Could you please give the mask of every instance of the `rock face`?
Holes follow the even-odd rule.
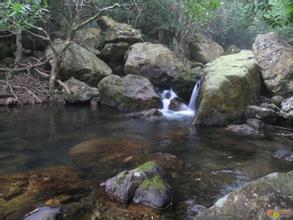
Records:
[[[203,211],[193,219],[198,220],[223,220],[246,219],[267,219],[267,215],[268,211],[273,209],[276,207],[285,209],[291,208],[293,203],[293,185],[292,187],[293,179],[293,172],[286,173],[273,173],[259,179],[251,182],[233,191],[217,201],[215,205]]]
[[[0,219],[14,220],[15,219],[23,219],[24,215],[36,209],[39,205],[47,203],[54,200],[56,204],[65,207],[65,217],[61,219],[87,219],[82,213],[90,207],[92,199],[91,196],[91,189],[88,181],[81,179],[79,173],[72,168],[68,167],[61,166],[57,167],[53,167],[38,171],[34,171],[10,175],[8,176],[0,176],[1,185],[0,186]],[[41,213],[45,214],[53,213],[49,210]],[[29,220],[33,218],[25,218]]]
[[[292,126],[293,120],[293,97],[291,97],[285,100],[281,103],[281,112],[282,116],[286,119],[286,122],[291,123],[291,127]]]
[[[141,204],[155,208],[160,209],[167,207],[172,201],[172,189],[171,187],[164,178],[162,169],[154,162],[152,161],[144,164],[135,169],[119,173],[118,175],[110,179],[105,182],[105,190],[111,198],[123,203],[127,203],[132,202],[136,204]]]
[[[153,85],[145,78],[141,76],[131,74],[121,78],[115,75],[104,78],[99,84],[98,86],[101,96],[101,103],[107,106],[115,108],[121,111],[128,112],[141,111],[153,108],[161,108],[162,104],[159,95],[155,91]]]
[[[92,98],[97,97],[99,97],[99,92],[97,88],[91,87],[84,83],[74,78],[72,78],[64,82],[70,91],[70,93],[69,93],[63,89],[63,96],[66,102],[69,103],[80,103],[89,102]]]
[[[264,79],[266,85],[269,90],[274,94],[281,95],[285,97],[292,96],[293,92],[293,46],[288,44],[285,40],[280,37],[275,33],[271,32],[266,34],[258,35],[253,45],[253,51],[258,62],[262,70],[262,75]]]
[[[199,125],[224,125],[235,122],[242,118],[245,110],[248,105],[259,103],[260,83],[260,75],[256,61],[251,51],[243,51],[239,53],[231,55],[223,56],[208,64],[204,70],[205,77],[201,92],[201,100],[196,121],[194,122]]]
[[[198,33],[191,38],[190,37],[189,42],[185,50],[185,55],[186,53],[187,57],[194,61],[197,61],[205,64],[209,62],[211,62],[222,55],[223,55],[224,51],[224,50],[220,45],[204,36],[203,34]]]
[[[172,88],[176,93],[176,94],[187,102],[189,101],[194,87],[197,79],[201,78],[202,74],[203,76],[203,71],[201,67],[197,67],[183,72],[176,76],[172,82]]]
[[[71,79],[69,78],[73,77],[86,83],[91,86],[97,86],[98,82],[103,78],[112,74],[112,70],[103,61],[96,57],[94,53],[79,45],[74,42],[66,51],[63,60],[61,64],[61,70],[60,77],[64,80]],[[54,40],[54,44],[59,52],[63,48],[64,42],[59,39]],[[47,49],[46,54],[48,57],[52,53],[50,49]]]
[[[140,31],[133,28],[130,25],[116,22],[112,19],[106,16],[102,16],[98,21],[99,24],[102,30],[102,44],[100,47],[102,56],[108,61],[123,61],[125,53],[132,44],[143,41]]]
[[[145,77],[151,81],[153,85],[161,87],[168,86],[171,80],[177,76],[183,69],[183,65],[175,55],[172,51],[162,45],[158,44],[146,43],[139,43],[132,45],[126,55],[126,61],[124,69],[125,73],[128,74],[140,75]]]

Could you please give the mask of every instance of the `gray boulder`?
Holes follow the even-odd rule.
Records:
[[[271,32],[266,34],[259,34],[256,39],[253,45],[253,51],[260,67],[261,67],[262,71],[262,75],[265,83],[267,87],[273,94],[280,95],[287,97],[292,96],[293,92],[293,46],[289,44],[276,33]]]
[[[209,39],[205,36],[203,34],[197,33],[189,39],[187,47],[185,49],[185,55],[193,61],[197,61],[205,64],[211,62],[222,55],[223,55],[224,51],[224,49],[217,43]]]
[[[132,202],[136,204],[140,204],[152,207],[152,208],[161,209],[165,208],[172,203],[172,188],[167,182],[164,176],[162,169],[155,162],[151,161],[140,166],[135,169],[121,172],[116,176],[107,180],[105,183],[105,190],[110,197],[122,203],[128,203]]]
[[[137,43],[132,45],[126,55],[126,61],[124,69],[125,73],[128,74],[140,75],[145,77],[151,81],[154,85],[160,87],[164,87],[169,86],[171,81],[183,70],[184,65],[176,56],[173,52],[164,46],[159,44],[145,43]]]
[[[204,72],[205,75],[203,85],[201,90],[200,103],[197,117],[194,123],[198,125],[225,125],[237,122],[243,118],[246,107],[252,104],[259,104],[260,84],[260,75],[256,61],[252,52],[243,50],[239,53],[220,57],[214,61],[206,65]]]
[[[100,82],[98,86],[101,96],[101,103],[107,106],[115,108],[121,111],[128,112],[141,111],[153,108],[161,108],[162,104],[159,95],[155,91],[153,85],[149,81],[149,80],[141,76],[129,74],[123,78],[115,75],[109,76],[105,78]]]
[[[74,37],[74,41],[82,46],[95,53],[96,53],[96,49],[97,49],[100,43],[100,29],[98,28],[83,28],[85,29],[78,30],[75,35]]]
[[[245,117],[247,118],[251,118],[258,119],[268,124],[277,124],[281,122],[282,120],[282,118],[278,111],[275,110],[271,108],[268,108],[264,106],[263,107],[259,106],[248,106],[245,111]]]
[[[86,83],[91,86],[97,86],[98,82],[103,78],[112,74],[112,71],[108,65],[98,58],[96,56],[92,51],[90,51],[83,47],[75,43],[71,44],[66,51],[62,60],[60,78],[64,80],[67,80],[73,77]],[[57,39],[53,42],[58,52],[64,47],[64,41],[60,39]],[[46,52],[46,56],[51,56],[52,52],[49,47]]]
[[[211,207],[203,211],[193,219],[198,220],[223,220],[246,219],[269,219],[267,215],[268,211],[272,211],[276,208],[281,208],[288,209],[292,207],[293,201],[293,172],[289,172],[287,173],[273,173],[261,178],[244,185],[228,194],[224,197],[220,199]]]
[[[293,122],[293,97],[291,97],[285,100],[281,103],[281,114],[286,120],[286,122],[292,126]]]
[[[63,96],[66,102],[69,103],[81,103],[88,102],[95,97],[99,97],[99,92],[97,88],[91,87],[89,86],[85,83],[78,80],[74,78],[72,78],[63,83],[68,87],[69,91],[65,91],[67,90],[63,89]],[[67,92],[71,91],[70,92],[70,93]]]

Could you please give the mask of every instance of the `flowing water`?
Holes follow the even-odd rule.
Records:
[[[278,149],[293,146],[292,141],[269,134],[257,137],[240,136],[229,132],[224,129],[208,128],[195,129],[191,124],[191,118],[183,118],[176,120],[162,120],[150,121],[132,120],[121,117],[118,113],[107,110],[93,109],[88,107],[38,106],[4,113],[0,113],[0,174],[8,174],[45,167],[64,164],[72,165],[69,156],[69,149],[74,145],[93,138],[123,138],[139,140],[147,146],[140,153],[144,157],[135,162],[135,166],[144,163],[146,159],[159,154],[168,157],[176,158],[176,165],[170,171],[166,170],[170,184],[175,188],[175,204],[172,211],[173,215],[187,217],[190,209],[186,209],[187,205],[195,203],[210,206],[220,197],[246,182],[269,173],[279,171],[288,171],[293,169],[292,163],[275,159],[271,155]],[[101,179],[108,178],[124,169],[130,169],[134,167],[118,163],[110,164],[111,172],[105,172],[103,166],[97,168],[103,171],[103,176],[98,176],[100,172],[93,172],[92,177]]]
[[[201,84],[202,80],[201,79],[197,80],[197,81],[193,89],[192,93],[188,106],[188,108],[194,111],[196,111],[196,104],[197,98],[199,94],[201,86]]]

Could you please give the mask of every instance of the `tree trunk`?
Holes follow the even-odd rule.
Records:
[[[54,94],[55,90],[55,85],[57,78],[59,75],[61,63],[61,56],[56,56],[58,57],[54,57],[52,61],[52,65],[50,77],[49,86],[49,92],[50,94]]]
[[[23,47],[22,42],[22,31],[20,30],[18,30],[16,36],[16,48],[15,61],[15,65],[18,65],[22,58]]]

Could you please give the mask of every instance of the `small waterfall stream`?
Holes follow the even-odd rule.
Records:
[[[188,106],[186,104],[182,103],[179,108],[179,111],[176,111],[170,110],[170,106],[171,102],[173,99],[178,97],[176,93],[172,90],[174,89],[167,90],[164,90],[161,95],[163,104],[163,108],[160,110],[163,114],[165,117],[172,118],[176,118],[184,116],[194,116],[196,113],[196,101],[200,90],[201,84],[201,79],[197,80],[192,93]]]

